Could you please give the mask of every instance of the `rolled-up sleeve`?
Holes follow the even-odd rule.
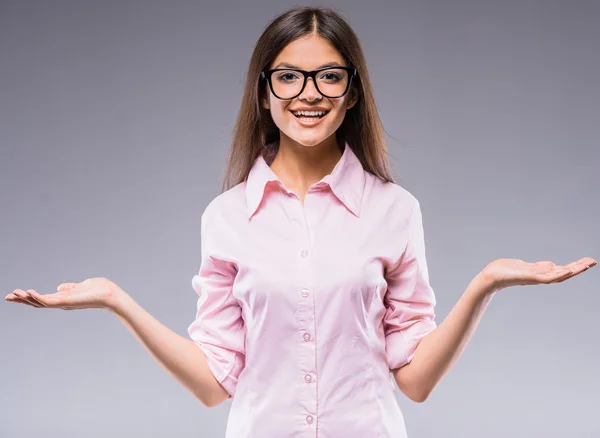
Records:
[[[239,376],[245,364],[245,328],[241,313],[241,308],[232,293],[233,285],[237,270],[236,264],[225,257],[219,255],[218,246],[219,234],[218,222],[211,219],[207,208],[202,216],[201,223],[201,264],[198,274],[192,277],[192,286],[198,295],[196,317],[188,329],[189,336],[204,353],[211,371],[217,380],[229,394],[229,399],[234,396]]]
[[[406,227],[407,243],[401,258],[386,273],[386,280],[388,285],[384,301],[386,308],[383,323],[386,341],[386,353],[390,371],[408,364],[412,359],[420,340],[436,328],[435,315],[434,309],[436,304],[435,294],[430,284],[426,259],[424,235],[421,210],[418,200],[414,199],[415,202]]]

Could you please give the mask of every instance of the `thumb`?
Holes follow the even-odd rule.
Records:
[[[57,291],[62,291],[70,289],[75,287],[77,283],[71,282],[67,283],[63,283],[59,285],[58,284]]]

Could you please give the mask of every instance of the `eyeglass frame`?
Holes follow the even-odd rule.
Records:
[[[291,68],[286,68],[266,69],[260,72],[260,76],[262,79],[266,79],[272,94],[277,98],[281,100],[291,100],[299,96],[304,91],[308,78],[312,78],[316,89],[322,96],[329,98],[340,98],[347,94],[347,93],[350,88],[353,78],[358,75],[357,69],[352,67],[344,66],[329,66],[327,67],[323,67],[315,70],[309,71]],[[317,85],[316,74],[323,71],[332,69],[342,69],[348,72],[349,76],[347,87],[341,95],[333,97],[328,96],[321,92]],[[272,73],[278,71],[292,71],[301,73],[304,79],[303,84],[298,94],[289,98],[281,98],[274,91],[271,78]]]

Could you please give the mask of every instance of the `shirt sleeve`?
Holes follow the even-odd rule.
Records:
[[[245,328],[241,313],[241,308],[232,293],[233,284],[237,271],[235,264],[224,257],[219,257],[215,249],[215,244],[218,239],[218,229],[216,229],[206,210],[202,216],[201,223],[201,263],[199,271],[192,279],[192,287],[198,295],[197,308],[195,319],[188,328],[189,335],[195,343],[205,354],[210,369],[214,376],[229,394],[229,398],[233,398],[237,386],[238,378],[245,364]]]
[[[430,284],[427,266],[422,218],[419,202],[415,198],[415,203],[406,228],[407,236],[407,242],[406,247],[399,261],[390,268],[386,275],[388,286],[384,301],[386,308],[383,322],[386,341],[386,354],[390,370],[399,368],[409,363],[413,357],[420,340],[437,327],[434,310],[436,303],[435,294]]]

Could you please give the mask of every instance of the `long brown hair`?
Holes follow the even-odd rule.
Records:
[[[393,182],[384,135],[384,130],[376,106],[364,56],[359,39],[347,22],[336,12],[330,8],[312,7],[296,7],[285,12],[272,20],[258,39],[249,64],[243,96],[233,133],[222,190],[225,191],[245,181],[256,158],[262,153],[267,152],[270,145],[279,140],[279,130],[272,119],[269,111],[260,104],[267,91],[260,79],[260,73],[272,63],[287,44],[308,34],[315,33],[326,40],[341,53],[346,62],[358,70],[358,74],[353,81],[351,92],[358,93],[359,98],[356,104],[348,110],[342,123],[335,134],[337,138],[348,143],[366,171],[387,181]]]

